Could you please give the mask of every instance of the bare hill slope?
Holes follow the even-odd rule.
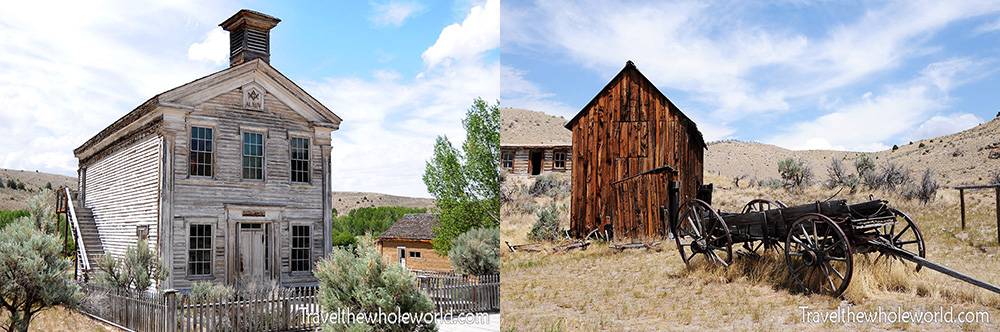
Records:
[[[0,210],[18,210],[27,208],[26,199],[36,194],[49,183],[53,189],[57,189],[62,186],[77,187],[76,178],[60,175],[31,171],[4,169],[0,169],[0,180],[3,186],[0,190]],[[8,188],[7,184],[8,180],[19,181],[24,184],[25,189],[23,190]]]
[[[429,198],[420,198],[399,196],[369,192],[332,192],[332,206],[337,210],[339,215],[346,215],[353,209],[364,207],[396,206],[416,208],[428,208],[429,210],[434,207],[434,200]]]
[[[899,146],[897,150],[887,150],[869,153],[822,150],[806,150],[794,151],[767,144],[742,142],[724,142],[710,143],[705,155],[706,171],[729,179],[744,174],[750,178],[763,179],[778,178],[777,165],[779,160],[789,157],[799,158],[812,167],[816,180],[826,179],[827,174],[826,169],[830,162],[830,158],[843,158],[846,167],[853,171],[854,158],[862,154],[868,154],[880,167],[890,160],[911,170],[914,174],[928,168],[936,173],[940,184],[951,187],[963,184],[986,184],[991,172],[1000,170],[1000,117],[973,128],[954,134],[914,142]],[[730,186],[731,182],[717,185]]]
[[[511,108],[500,108],[501,117],[500,128],[501,145],[523,145],[546,144],[572,144],[572,132],[564,127],[568,121],[564,118],[558,117],[535,111]]]

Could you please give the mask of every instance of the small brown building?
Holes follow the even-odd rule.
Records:
[[[509,108],[500,109],[501,120],[500,133],[501,165],[508,173],[537,175],[543,172],[570,172],[572,168],[572,132],[564,127],[566,120],[561,117],[555,117],[539,112],[521,109]]]
[[[630,62],[565,126],[572,131],[572,144],[574,151],[572,176],[571,229],[576,236],[586,236],[593,231],[609,231],[617,238],[661,237],[666,235],[668,227],[660,207],[668,205],[666,185],[669,180],[680,180],[680,203],[694,198],[703,180],[703,162],[706,145],[694,122],[687,117],[668,99]],[[631,177],[662,166],[668,166],[677,171],[676,175],[665,172]]]
[[[453,270],[448,257],[443,257],[434,252],[431,241],[434,237],[433,228],[437,227],[439,219],[435,214],[406,214],[381,235],[376,241],[383,258],[390,262],[394,262],[412,270],[448,272]]]

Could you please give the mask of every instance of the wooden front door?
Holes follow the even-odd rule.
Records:
[[[405,268],[406,266],[406,251],[405,247],[397,247],[399,262],[400,265]]]
[[[266,233],[266,225],[259,223],[242,223],[240,228],[239,239],[239,276],[242,281],[267,280],[268,270],[269,270],[267,265],[269,253],[269,248]]]

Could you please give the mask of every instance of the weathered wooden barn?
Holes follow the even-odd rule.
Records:
[[[649,238],[666,236],[668,228],[661,207],[668,207],[667,186],[669,180],[680,180],[680,203],[695,197],[703,181],[703,161],[706,145],[695,123],[686,116],[641,73],[632,62],[628,61],[623,69],[566,125],[572,132],[574,154],[572,175],[571,230],[576,236],[586,236],[594,231],[611,233],[616,238]],[[660,172],[643,175],[638,174],[667,165],[678,172]]]
[[[453,270],[448,258],[437,254],[434,250],[431,241],[435,237],[433,230],[439,223],[438,217],[434,214],[407,214],[402,217],[388,229],[380,235],[375,244],[379,249],[384,259],[389,262],[393,262],[412,270],[449,272]]]
[[[501,117],[500,134],[501,166],[511,174],[521,174],[538,175],[544,172],[571,172],[573,163],[572,158],[572,132],[564,127],[566,119],[552,116],[539,112],[521,109],[507,108],[500,108]]]
[[[252,280],[275,281],[286,286],[316,283],[312,271],[317,261],[331,251],[331,133],[339,128],[342,119],[270,65],[270,30],[281,20],[244,8],[219,25],[231,33],[230,67],[156,95],[108,126],[74,151],[79,161],[79,189],[72,218],[83,238],[87,268],[95,268],[95,257],[105,251],[120,257],[141,238],[148,239],[170,273],[163,288],[187,289],[196,281],[230,284]]]

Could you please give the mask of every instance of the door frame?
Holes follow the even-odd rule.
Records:
[[[267,255],[266,265],[268,268],[264,279],[280,283],[282,282],[280,259],[280,240],[278,236],[281,226],[289,224],[284,218],[284,205],[258,205],[234,204],[226,203],[225,207],[226,211],[226,263],[227,267],[226,284],[232,285],[241,280],[241,275],[239,270],[240,240],[241,224],[251,224],[260,223],[265,231],[265,235]]]
[[[401,266],[405,268],[406,266],[406,247],[404,246],[398,246],[397,249],[398,258],[398,262]]]

